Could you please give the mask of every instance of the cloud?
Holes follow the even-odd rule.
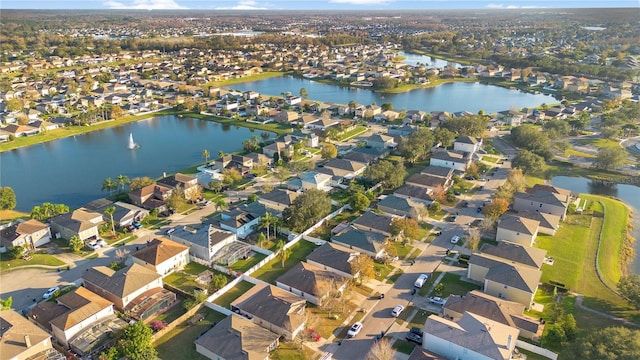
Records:
[[[140,9],[144,10],[161,9],[187,9],[189,8],[180,5],[174,0],[131,0],[126,4],[122,2],[118,1],[114,1],[110,0],[105,2],[103,4],[111,9]]]
[[[542,8],[544,8],[540,6],[530,5],[519,6],[521,5],[506,4],[508,5],[501,4],[497,4],[491,3],[493,4],[488,4],[486,7],[490,9],[525,9]]]
[[[237,5],[233,6],[225,7],[215,7],[215,9],[220,10],[264,10],[268,8],[261,6],[259,6],[257,2],[252,0],[240,0]]]
[[[329,0],[329,3],[343,4],[364,5],[385,5],[391,2],[393,2],[389,0]]]

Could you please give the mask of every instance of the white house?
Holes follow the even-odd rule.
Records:
[[[527,246],[532,246],[539,230],[539,221],[518,216],[509,214],[504,214],[499,218],[498,223],[496,237],[496,241],[509,241],[513,243],[516,243]]]
[[[468,153],[475,154],[482,146],[482,138],[478,139],[474,137],[466,136],[459,136],[454,142],[453,146],[455,151],[463,153]]]
[[[132,256],[133,262],[149,268],[164,277],[175,271],[181,270],[190,262],[189,251],[189,247],[185,245],[175,242],[165,238],[159,237],[148,243],[147,246],[135,252]]]

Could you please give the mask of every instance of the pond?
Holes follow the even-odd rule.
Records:
[[[260,137],[263,132],[241,127],[224,125],[210,121],[168,115],[149,119],[18,149],[0,153],[0,184],[13,188],[17,198],[17,210],[29,212],[34,206],[44,202],[63,203],[73,208],[81,206],[92,200],[108,195],[101,191],[103,180],[108,177],[114,178],[121,174],[130,178],[146,176],[157,178],[203,162],[202,153],[205,148],[212,154],[209,160],[216,158],[220,150],[226,153],[242,150],[242,141],[256,135]],[[130,133],[140,148],[133,150],[128,149]]]
[[[640,275],[640,260],[637,255],[640,254],[640,187],[633,185],[604,183],[581,177],[574,177],[558,176],[551,179],[551,184],[578,193],[583,193],[603,195],[614,197],[619,199],[631,207],[634,213],[633,222],[634,227],[631,235],[636,239],[635,248],[636,256],[633,262],[629,266],[629,271]]]

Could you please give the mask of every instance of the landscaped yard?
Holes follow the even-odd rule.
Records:
[[[209,330],[214,322],[218,322],[225,318],[225,315],[212,310],[204,306],[199,312],[206,315],[203,320],[191,326],[186,322],[178,326],[154,343],[154,345],[158,352],[158,357],[163,360],[185,359],[196,360],[206,360],[207,358],[197,353],[193,341],[201,334]]]
[[[358,125],[353,129],[349,131],[343,133],[338,136],[338,140],[340,141],[344,141],[349,139],[355,136],[357,136],[364,133],[369,130],[368,129],[368,128],[364,126]]]
[[[0,255],[0,271],[4,272],[21,266],[30,265],[62,266],[66,265],[64,262],[58,259],[54,256],[49,254],[31,253],[29,260],[20,259],[12,260],[8,260],[6,254]]]
[[[413,350],[417,344],[406,341],[407,340],[398,339],[393,343],[392,348],[399,352],[409,355]]]
[[[186,299],[178,294],[177,296],[177,303],[173,307],[161,314],[155,317],[154,320],[167,322],[167,324],[172,322],[187,312],[182,305],[182,301]]]
[[[230,304],[235,300],[254,286],[254,284],[246,281],[241,281],[235,286],[216,299],[215,298],[214,303],[228,309],[230,308]]]
[[[442,291],[438,294],[432,293],[432,296],[439,296],[443,298],[447,297],[452,294],[457,295],[466,295],[469,291],[474,290],[478,290],[482,288],[477,285],[460,280],[461,276],[451,273],[446,273],[441,280],[440,283],[444,285]]]
[[[304,345],[301,349],[299,343],[293,342],[280,342],[277,349],[273,351],[269,354],[269,359],[276,360],[305,360],[314,358],[315,352]]]
[[[206,270],[211,271],[214,275],[221,274],[225,275],[229,282],[233,278],[219,271],[218,271],[197,263],[191,262],[185,266],[185,269],[172,273],[164,278],[164,282],[167,284],[180,289],[191,295],[195,289],[204,286],[197,283],[196,279],[199,274]]]
[[[253,273],[252,276],[268,283],[275,284],[275,280],[296,264],[302,261],[312,252],[316,245],[308,241],[300,240],[290,248],[290,254],[285,262],[285,266],[283,268],[279,257],[276,257],[272,260]]]
[[[384,280],[390,273],[394,268],[392,265],[388,265],[388,266],[383,263],[374,262],[375,275],[375,279],[379,281],[384,281]]]
[[[255,252],[251,256],[246,259],[241,259],[235,262],[230,266],[228,268],[237,272],[244,272],[252,267],[264,259],[267,255],[260,253]]]
[[[356,212],[345,210],[339,214],[335,217],[331,219],[312,233],[311,232],[310,236],[329,241],[331,238],[331,230],[339,224],[344,222],[348,223],[352,221],[361,215],[361,212]]]
[[[413,246],[397,241],[398,242],[393,242],[393,245],[396,251],[398,258],[403,259],[414,249]]]
[[[317,316],[318,322],[311,327],[324,338],[327,339],[337,330],[342,332],[342,322],[358,307],[351,302],[346,302],[344,313],[338,313],[334,311],[330,314],[325,310],[319,307],[309,304],[307,306],[310,311]],[[347,327],[351,325],[351,324],[344,326]]]

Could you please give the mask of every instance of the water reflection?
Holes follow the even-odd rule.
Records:
[[[618,197],[618,189],[617,184],[594,180],[590,180],[588,184],[589,193],[593,194],[597,194],[609,196],[614,197]]]

